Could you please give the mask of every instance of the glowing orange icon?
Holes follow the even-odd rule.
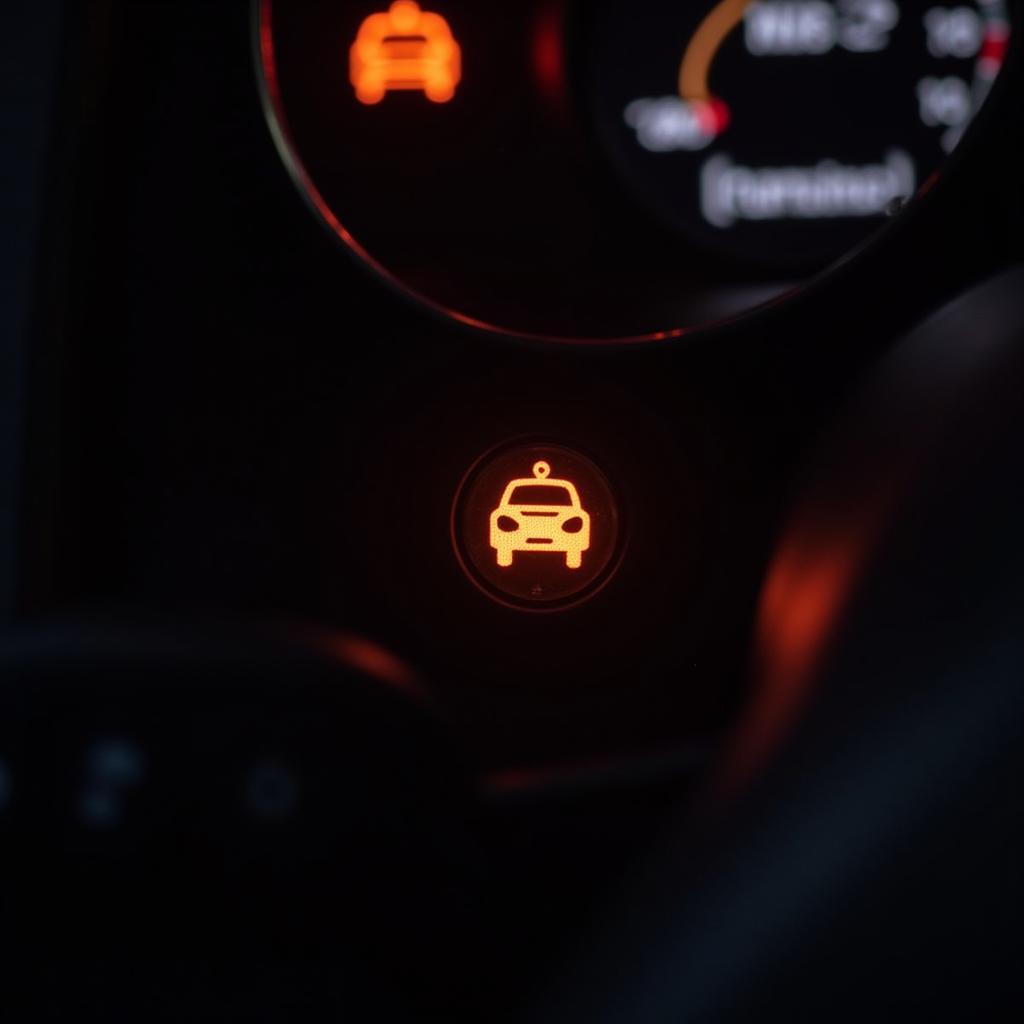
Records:
[[[389,90],[421,90],[432,102],[443,103],[452,99],[461,77],[461,50],[443,16],[432,12],[423,12],[414,0],[394,0],[387,13],[372,14],[365,19],[350,50],[350,79],[359,101],[367,105],[379,103]]]
[[[545,551],[564,553],[568,569],[579,569],[582,564],[582,555],[590,546],[590,515],[582,509],[576,487],[570,481],[550,478],[550,464],[539,460],[533,467],[533,478],[517,478],[507,484],[499,505],[490,515],[490,546],[497,551],[497,564],[502,567],[512,566],[514,552]]]

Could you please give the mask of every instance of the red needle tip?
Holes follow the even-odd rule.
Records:
[[[722,133],[728,126],[731,120],[731,113],[726,103],[716,97],[712,97],[708,100],[701,102],[697,108],[696,113],[702,129],[707,135],[716,136]]]

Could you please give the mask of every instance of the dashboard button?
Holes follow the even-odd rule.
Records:
[[[622,535],[618,505],[608,480],[592,460],[570,448],[554,443],[514,443],[486,453],[470,470],[457,492],[452,515],[452,537],[456,553],[469,578],[493,599],[528,610],[550,610],[572,606],[595,593],[611,578],[621,553]]]

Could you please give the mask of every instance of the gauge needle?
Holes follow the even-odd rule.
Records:
[[[687,45],[679,71],[679,95],[686,103],[707,104],[714,117],[714,134],[721,132],[729,121],[729,112],[725,104],[711,95],[708,82],[710,67],[722,43],[742,20],[746,9],[753,0],[721,0],[706,16]]]

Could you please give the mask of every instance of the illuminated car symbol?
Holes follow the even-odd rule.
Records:
[[[419,90],[432,102],[444,103],[452,99],[461,77],[461,51],[445,18],[433,12],[423,12],[414,0],[395,0],[386,13],[375,13],[365,18],[350,49],[350,79],[359,101],[368,105],[380,103],[389,90]]]
[[[498,507],[490,514],[490,546],[496,551],[498,567],[512,566],[514,552],[539,551],[564,553],[567,569],[579,569],[582,564],[582,555],[590,546],[590,515],[582,508],[576,487],[570,481],[550,478],[550,465],[542,460],[533,465],[533,478],[517,478],[508,482]]]

